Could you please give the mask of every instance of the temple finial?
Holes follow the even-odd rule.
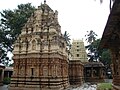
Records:
[[[46,4],[46,0],[44,0],[44,4]]]

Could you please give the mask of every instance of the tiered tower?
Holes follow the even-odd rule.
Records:
[[[70,84],[75,84],[75,85],[79,84],[79,85],[83,83],[84,73],[83,74],[84,70],[83,72],[84,68],[83,66],[87,61],[87,55],[85,50],[84,43],[82,40],[73,40],[72,45],[70,50],[71,56],[69,63],[69,74]]]
[[[83,63],[84,63],[88,62],[86,50],[84,44],[83,40],[73,40],[72,44],[71,51],[70,51],[72,55],[71,60],[79,60]]]
[[[14,58],[13,56],[14,62],[14,70],[10,85],[9,90],[48,90],[50,89],[55,90],[59,90],[65,88],[69,85],[68,74],[68,57],[65,39],[61,33],[61,28],[58,22],[58,13],[56,10],[55,12],[44,2],[45,3],[38,7],[38,8],[28,20],[24,27],[23,28],[21,33],[17,39],[14,45],[14,52],[13,50]]]

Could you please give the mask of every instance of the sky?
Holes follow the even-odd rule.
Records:
[[[85,41],[85,35],[88,33],[86,32],[92,30],[99,36],[96,38],[101,38],[107,21],[109,13],[110,13],[109,6],[109,0],[104,0],[104,1],[101,5],[99,1],[100,0],[46,0],[46,2],[53,10],[57,10],[58,12],[58,19],[60,26],[61,24],[61,30],[63,34],[66,30],[69,34],[71,39],[84,39]],[[34,6],[37,7],[41,5],[41,3],[44,3],[44,0],[1,0],[0,3],[0,11],[7,9],[13,9],[17,8],[17,5],[21,4],[25,4],[29,2],[30,3]]]

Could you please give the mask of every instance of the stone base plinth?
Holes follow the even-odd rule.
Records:
[[[34,88],[28,87],[24,88],[26,87],[22,88],[24,87],[8,87],[8,90],[64,90],[64,88],[43,88],[37,87],[39,88],[35,87]]]
[[[20,77],[17,81],[17,78],[12,78],[12,81],[9,87],[9,90],[62,90],[68,87],[69,85],[68,78],[63,77],[65,78],[58,77],[52,78],[49,77],[49,79],[44,77],[45,78],[40,79],[36,77],[35,77],[31,79],[28,77],[25,79],[21,77],[21,79]]]
[[[111,86],[113,87],[112,90],[120,90],[120,86],[114,85]]]
[[[75,76],[71,76],[69,77],[70,85],[82,85],[83,83],[83,77]]]

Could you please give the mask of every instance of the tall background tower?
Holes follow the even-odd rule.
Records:
[[[84,72],[83,74],[84,70],[84,64],[88,62],[87,60],[87,56],[84,44],[83,40],[73,40],[72,45],[70,50],[70,54],[71,58],[70,56],[69,67],[69,74],[70,84],[75,85],[79,84],[80,85],[83,83],[84,79]]]
[[[88,62],[86,50],[84,44],[83,40],[73,40],[71,50],[70,49],[71,55],[71,60],[79,60],[83,63],[84,63]]]

